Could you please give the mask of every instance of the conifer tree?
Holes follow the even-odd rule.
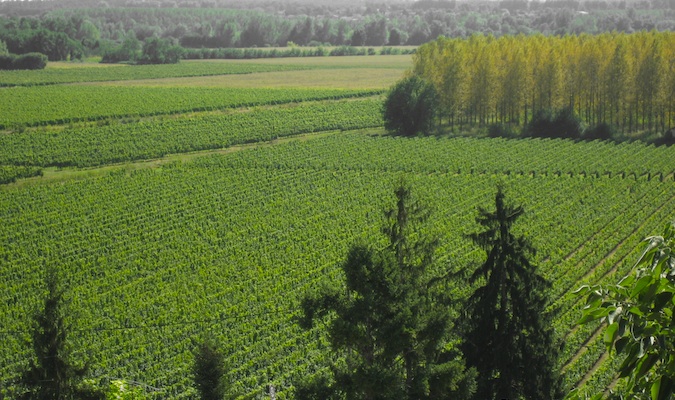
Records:
[[[467,306],[466,328],[462,347],[469,366],[475,367],[479,373],[476,399],[552,399],[558,396],[559,378],[555,367],[557,353],[550,316],[545,311],[547,303],[546,292],[550,284],[538,274],[535,266],[531,264],[529,259],[535,251],[525,237],[516,237],[512,232],[512,225],[525,212],[521,206],[515,207],[505,203],[504,194],[501,188],[496,193],[496,210],[492,212],[481,208],[477,221],[486,231],[471,234],[470,238],[486,252],[486,259],[471,276],[471,282],[480,282],[480,286],[470,296]]]
[[[200,394],[200,398],[204,400],[223,400],[226,394],[227,388],[225,380],[225,362],[223,354],[219,351],[213,340],[208,338],[200,343],[196,352],[193,368],[194,381]]]
[[[475,372],[466,370],[460,352],[452,346],[450,334],[451,321],[447,303],[434,288],[445,277],[430,277],[436,241],[419,234],[419,223],[427,219],[428,213],[411,200],[410,190],[402,186],[395,191],[398,205],[385,213],[386,221],[382,231],[388,238],[388,245],[382,249],[363,244],[353,245],[342,265],[346,280],[344,289],[328,288],[303,298],[300,325],[306,329],[311,328],[314,320],[326,317],[329,341],[334,352],[343,357],[344,362],[340,361],[331,366],[332,374],[300,385],[299,392],[306,398],[391,399],[465,399],[470,397],[474,388]]]
[[[22,372],[19,383],[26,390],[19,398],[26,399],[49,400],[94,399],[104,399],[103,393],[94,389],[85,387],[81,382],[87,371],[87,365],[77,365],[71,361],[71,348],[68,341],[69,326],[65,323],[65,314],[63,308],[63,291],[59,286],[59,280],[57,272],[54,268],[47,268],[47,273],[45,281],[48,293],[44,300],[44,307],[35,314],[32,336],[32,345],[34,352],[34,358],[30,360],[27,368]]]

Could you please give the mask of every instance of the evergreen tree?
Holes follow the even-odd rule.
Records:
[[[516,237],[512,232],[512,226],[524,212],[523,208],[505,204],[503,191],[500,187],[495,198],[496,208],[494,213],[481,208],[476,221],[487,230],[473,234],[469,237],[486,252],[486,259],[472,275],[471,282],[481,281],[480,285],[469,298],[467,306],[466,328],[462,347],[468,363],[479,371],[477,399],[551,399],[559,397],[559,377],[555,367],[557,352],[550,314],[544,312],[547,304],[546,291],[551,285],[538,274],[536,268],[528,259],[536,252],[525,237]]]
[[[19,383],[26,391],[19,398],[41,400],[104,399],[103,393],[94,389],[83,386],[81,382],[87,371],[87,366],[77,366],[71,360],[71,349],[68,342],[69,327],[65,321],[63,307],[63,292],[59,287],[59,280],[55,268],[48,268],[45,280],[48,292],[44,302],[44,307],[35,315],[32,336],[32,345],[35,357],[29,361],[28,367],[22,372]]]
[[[332,366],[332,375],[299,385],[299,392],[306,398],[391,399],[460,399],[469,398],[474,388],[474,373],[465,369],[460,353],[452,346],[450,332],[451,325],[448,301],[435,283],[447,281],[444,277],[432,277],[431,269],[436,242],[419,234],[419,225],[429,214],[411,200],[410,190],[402,186],[396,190],[397,206],[386,212],[386,222],[382,231],[388,238],[388,244],[383,250],[361,244],[352,246],[342,267],[346,280],[344,289],[326,288],[303,299],[300,326],[310,329],[314,320],[329,315],[328,336],[332,349],[345,360]]]
[[[199,345],[196,353],[193,368],[193,372],[195,384],[200,394],[200,398],[204,400],[221,400],[225,398],[227,388],[225,380],[225,362],[223,354],[219,351],[213,340],[208,338]]]

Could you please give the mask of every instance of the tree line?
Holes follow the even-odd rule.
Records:
[[[381,46],[420,45],[438,37],[467,38],[477,33],[497,36],[541,33],[545,35],[592,34],[614,31],[628,33],[641,30],[672,31],[675,12],[671,3],[660,0],[635,2],[575,1],[549,1],[544,3],[521,0],[506,0],[499,2],[426,1],[411,3],[399,2],[357,4],[348,2],[290,3],[194,2],[102,2],[98,1],[54,4],[50,2],[5,2],[0,4],[0,13],[9,16],[0,18],[0,40],[5,41],[13,54],[39,52],[47,55],[50,61],[77,59],[89,55],[100,55],[116,52],[121,44],[133,36],[140,42],[156,37],[187,49],[210,49],[262,47],[281,47],[291,43],[301,46]]]
[[[418,48],[414,60],[413,74],[422,77],[433,85],[439,96],[441,114],[452,127],[497,125],[524,126],[538,119],[567,118],[562,114],[552,115],[557,109],[576,114],[589,128],[605,124],[625,134],[640,131],[663,133],[675,127],[675,102],[672,95],[675,91],[675,33],[655,31],[629,34],[613,33],[599,35],[541,36],[505,36],[498,38],[478,34],[468,39],[439,38]],[[575,133],[560,133],[565,137],[579,138],[580,130]]]

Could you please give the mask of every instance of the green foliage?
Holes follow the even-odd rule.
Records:
[[[46,55],[34,52],[20,55],[7,54],[5,55],[0,54],[0,70],[41,70],[45,68],[48,60]]]
[[[66,129],[58,134],[46,134],[38,130],[15,135],[0,135],[0,164],[24,164],[36,166],[74,166],[83,167],[159,157],[168,154],[222,148],[238,144],[266,141],[282,137],[311,132],[354,129],[378,126],[382,123],[379,114],[380,101],[373,99],[349,100],[325,103],[305,103],[292,107],[262,108],[244,112],[213,114],[179,118],[163,118],[128,124],[114,122],[107,125]],[[279,102],[286,96],[289,100],[296,96],[303,96],[302,92],[298,93],[279,91]],[[237,91],[226,91],[231,94],[244,93]],[[247,95],[256,98],[254,92]],[[268,89],[268,97],[273,96]]]
[[[479,373],[477,398],[536,399],[555,398],[559,396],[559,377],[556,369],[557,353],[551,316],[545,312],[548,301],[547,292],[551,284],[542,277],[530,260],[534,255],[534,249],[525,237],[516,237],[512,232],[514,222],[524,214],[524,209],[506,204],[504,192],[499,187],[495,199],[495,211],[491,212],[481,208],[476,221],[486,230],[469,235],[471,239],[486,252],[486,260],[473,272],[470,282],[480,281],[480,285],[469,297],[466,309],[466,329],[462,346],[467,357],[468,365],[475,367]]]
[[[619,370],[620,375],[626,382],[624,389],[627,396],[638,399],[665,400],[672,399],[675,392],[675,267],[675,224],[668,224],[665,228],[663,235],[650,237],[645,240],[644,250],[631,272],[615,285],[605,285],[583,286],[577,292],[586,296],[586,305],[579,323],[584,324],[598,320],[606,324],[603,336],[607,350],[623,357]]]
[[[9,51],[5,42],[1,40],[0,41],[0,56],[8,55],[9,53]]]
[[[110,384],[108,389],[106,392],[105,400],[143,400],[148,398],[142,388],[136,385],[131,384],[124,380],[113,380]]]
[[[460,353],[448,342],[450,325],[448,303],[440,293],[434,292],[435,284],[446,280],[448,276],[432,277],[430,271],[437,242],[420,235],[418,225],[428,219],[428,212],[411,199],[410,189],[400,186],[395,190],[397,205],[385,213],[386,220],[381,232],[388,238],[388,246],[381,250],[362,244],[352,246],[342,267],[345,276],[346,292],[336,288],[324,288],[321,292],[308,295],[301,302],[303,312],[299,321],[302,328],[310,329],[314,321],[329,315],[333,316],[328,324],[328,335],[333,351],[345,357],[344,363],[332,365],[333,382],[322,377],[303,386],[303,391],[314,392],[311,397],[337,392],[346,398],[383,399],[399,398],[406,399],[446,398],[467,399],[473,392],[474,372],[465,370]]]
[[[301,378],[331,373],[324,367],[336,361],[321,336],[321,322],[311,331],[303,331],[293,322],[301,298],[312,288],[323,286],[344,287],[344,274],[339,267],[353,242],[360,237],[380,238],[381,247],[387,242],[379,233],[382,209],[391,207],[392,189],[404,175],[436,216],[421,227],[421,234],[440,238],[434,272],[440,272],[446,264],[467,265],[480,253],[461,233],[476,231],[475,204],[491,204],[497,182],[502,182],[512,202],[526,206],[528,212],[515,223],[539,251],[533,261],[553,284],[551,308],[560,310],[552,324],[567,341],[560,361],[571,364],[565,371],[566,388],[574,386],[593,367],[604,350],[604,343],[587,345],[596,327],[575,327],[582,304],[571,291],[586,283],[610,282],[615,266],[620,277],[626,273],[638,242],[673,215],[675,188],[671,179],[675,148],[632,143],[583,142],[533,139],[519,140],[460,138],[407,138],[341,132],[329,135],[203,157],[169,165],[139,164],[140,169],[121,166],[81,172],[90,178],[49,181],[0,188],[0,270],[5,290],[0,291],[0,323],[5,331],[29,332],[31,310],[41,303],[42,262],[58,265],[77,311],[78,323],[70,336],[79,354],[95,354],[96,369],[91,374],[134,379],[162,390],[147,397],[172,399],[197,397],[191,373],[194,346],[191,340],[209,329],[227,348],[231,392],[247,398],[261,397],[270,383],[277,389],[277,398],[295,398],[293,385]],[[8,389],[30,353],[19,335],[5,334],[0,341],[0,387]],[[613,379],[612,365],[603,365],[604,374],[594,375],[585,388],[603,391]],[[446,292],[460,300],[471,294],[464,283],[449,287]]]
[[[11,73],[4,73],[0,70],[0,86],[38,86],[62,83],[109,81],[126,80],[135,80],[165,78],[206,76],[240,74],[307,69],[304,65],[279,65],[263,63],[256,64],[252,63],[243,64],[233,63],[206,63],[194,61],[184,62],[177,64],[153,65],[137,65],[132,68],[127,65],[112,65],[102,68],[95,66],[78,65],[72,68],[55,68],[38,71],[15,71]]]
[[[611,140],[615,133],[615,129],[607,123],[603,122],[591,127],[584,130],[583,137],[584,140]]]
[[[0,184],[5,184],[12,183],[19,179],[37,176],[41,176],[43,172],[41,168],[37,167],[11,166],[0,165]]]
[[[73,363],[71,346],[68,337],[70,328],[65,321],[65,314],[63,308],[63,292],[60,287],[58,275],[54,267],[49,267],[45,280],[48,292],[44,300],[44,307],[34,316],[34,325],[32,333],[32,344],[34,355],[29,361],[28,367],[22,371],[19,383],[26,391],[20,395],[21,399],[39,400],[96,399],[104,399],[103,392],[81,385],[87,370],[87,366],[79,366]]]
[[[104,50],[102,56],[101,63],[135,62],[140,57],[141,43],[136,37],[134,33],[130,32],[125,38],[123,42],[117,46],[113,46]]]
[[[297,102],[371,96],[381,92],[376,90],[346,90],[340,89],[244,88],[174,87],[145,87],[69,85],[65,86],[34,87],[28,88],[19,87],[2,89],[5,95],[0,100],[0,107],[4,110],[0,117],[0,128],[16,125],[42,125],[65,124],[83,121],[96,121],[110,118],[137,117],[205,111]]]
[[[580,138],[582,130],[580,118],[575,113],[573,109],[569,108],[564,108],[556,111],[548,110],[542,110],[538,111],[533,118],[524,129],[524,134],[531,137],[554,138],[562,138],[575,139]]]
[[[174,64],[179,62],[184,50],[179,46],[173,45],[170,40],[153,37],[144,41],[142,49],[142,53],[138,63],[143,64]]]
[[[525,134],[540,137],[580,138],[579,122],[592,127],[604,122],[613,126],[622,134],[645,131],[661,133],[671,128],[675,102],[669,101],[675,82],[668,49],[675,47],[675,32],[642,31],[633,34],[607,33],[596,35],[526,35],[493,37],[489,35],[475,35],[467,39],[459,37],[441,37],[418,48],[414,60],[413,71],[433,83],[438,91],[451,124],[483,126],[492,122],[525,124]],[[527,124],[533,116],[534,122]]]
[[[435,125],[435,118],[438,106],[438,97],[435,88],[418,75],[411,75],[396,83],[389,92],[383,106],[383,113],[384,125],[387,130],[400,135],[409,136],[420,134],[430,134]]]
[[[225,362],[225,357],[212,338],[208,338],[199,344],[194,357],[194,363],[192,371],[195,384],[200,394],[201,400],[223,400],[227,392],[227,388]]]

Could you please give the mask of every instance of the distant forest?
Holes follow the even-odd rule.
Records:
[[[124,53],[139,52],[143,43],[152,38],[164,40],[166,46],[178,46],[188,49],[205,49],[200,52],[183,52],[195,58],[209,53],[206,49],[314,46],[379,46],[420,45],[438,37],[463,38],[479,33],[497,36],[525,34],[563,35],[587,33],[649,31],[675,31],[675,2],[667,0],[614,1],[592,0],[551,0],[544,2],[521,0],[481,1],[432,0],[379,2],[331,1],[213,1],[123,1],[111,0],[67,1],[8,1],[0,3],[0,47],[14,54],[37,52],[47,55],[50,61],[77,59],[92,55],[114,55],[113,59],[124,62]]]

